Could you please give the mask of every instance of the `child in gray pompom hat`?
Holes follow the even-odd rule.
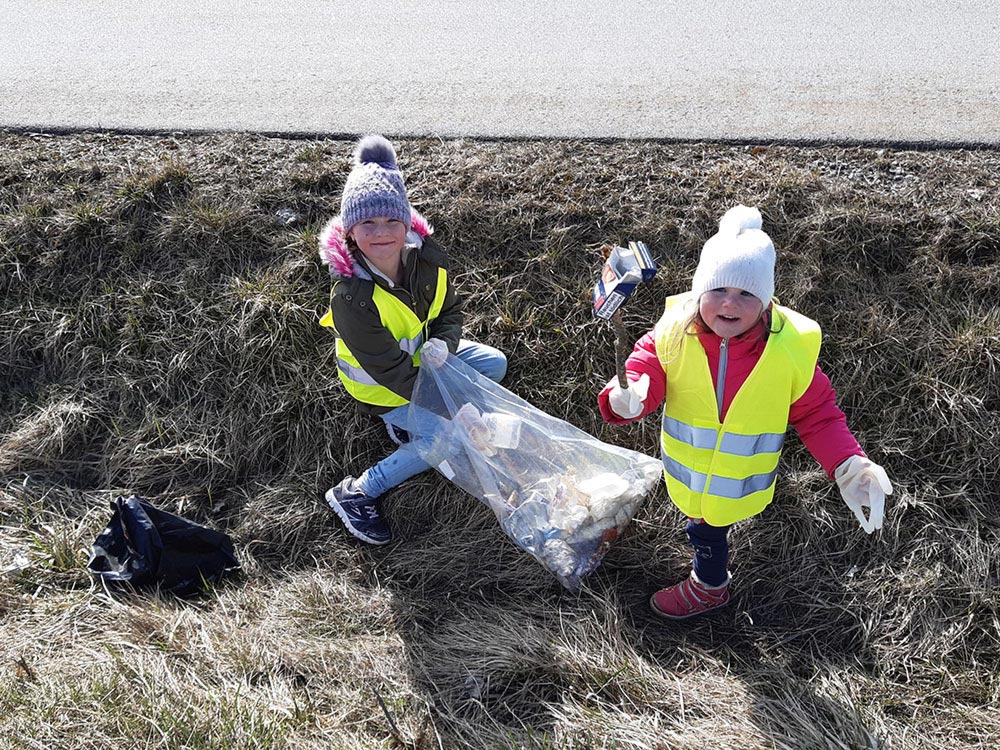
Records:
[[[452,284],[447,253],[434,239],[431,225],[410,205],[393,144],[378,134],[363,137],[354,150],[354,163],[343,187],[340,214],[329,221],[319,237],[319,252],[333,279],[329,310],[320,322],[336,335],[337,374],[344,387],[362,409],[384,420],[391,440],[399,446],[393,453],[356,477],[348,476],[326,492],[325,499],[351,534],[365,542],[380,545],[392,540],[381,502],[382,494],[414,475],[429,468],[400,424],[407,424],[409,403],[420,367],[442,362],[452,353],[485,376],[499,383],[506,371],[507,359],[498,349],[461,338],[464,306]]]

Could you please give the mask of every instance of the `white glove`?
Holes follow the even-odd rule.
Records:
[[[885,470],[865,457],[851,456],[836,468],[834,476],[845,503],[854,513],[863,530],[869,534],[883,526],[884,506],[886,495],[892,494],[893,489]],[[864,507],[870,507],[869,517],[865,518]]]
[[[425,364],[432,368],[437,368],[444,364],[447,359],[449,352],[447,345],[443,340],[436,338],[431,338],[424,343],[421,349],[421,365]]]
[[[623,390],[620,386],[617,378],[612,379],[613,387],[609,394],[608,398],[611,409],[615,414],[624,419],[631,419],[640,415],[644,409],[644,404],[648,391],[650,380],[648,374],[642,374],[638,381],[630,382],[628,390]]]

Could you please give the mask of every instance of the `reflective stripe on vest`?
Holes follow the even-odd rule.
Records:
[[[694,492],[704,493],[708,489],[712,494],[734,500],[738,500],[771,487],[776,477],[776,469],[764,474],[752,475],[742,479],[738,479],[716,475],[711,477],[711,482],[709,487],[709,475],[689,469],[665,455],[662,460],[665,472]]]
[[[423,343],[423,332],[421,331],[417,336],[411,339],[401,338],[398,342],[401,349],[412,356],[418,352]]]
[[[338,357],[337,362],[338,370],[346,375],[348,379],[365,385],[377,386],[378,384],[366,371],[359,367],[353,365],[344,359]]]
[[[412,309],[388,291],[376,284],[372,294],[372,301],[379,313],[381,323],[397,341],[401,349],[412,358],[414,366],[419,366],[421,348],[424,343],[427,327],[440,314],[447,292],[447,270],[438,267],[436,292],[425,320],[421,321]],[[396,407],[409,403],[406,399],[379,383],[364,369],[343,340],[338,336],[336,343],[338,374],[348,392],[357,400],[377,406]],[[321,324],[333,327],[332,312],[328,312]]]
[[[664,415],[662,427],[663,431],[678,440],[696,448],[715,449],[718,443],[718,452],[747,457],[763,453],[773,453],[780,452],[785,438],[785,433],[768,433],[745,435],[728,432],[723,434],[721,444],[718,440],[719,429],[694,427]]]
[[[729,406],[724,423],[719,423],[717,399],[705,351],[696,335],[678,333],[685,321],[684,308],[692,299],[689,294],[668,298],[664,314],[656,328],[656,351],[668,377],[661,433],[661,448],[665,479],[672,501],[689,516],[702,518],[714,525],[727,525],[759,513],[772,500],[777,467],[784,441],[790,405],[801,396],[812,381],[821,339],[819,328],[813,321],[778,305],[773,306],[774,327],[780,330],[769,335],[763,354]]]

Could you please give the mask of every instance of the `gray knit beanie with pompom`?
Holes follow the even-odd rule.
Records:
[[[411,212],[402,175],[397,166],[395,150],[390,142],[380,135],[368,135],[360,140],[354,152],[354,165],[344,185],[341,203],[341,216],[345,235],[357,222],[379,217],[398,219],[406,225],[408,231],[411,227]]]
[[[726,212],[719,222],[719,231],[704,244],[699,263],[693,279],[692,290],[697,298],[709,290],[725,287],[737,288],[751,292],[760,300],[765,310],[770,303],[774,293],[775,250],[770,238],[762,229],[762,216],[757,208],[738,205]]]

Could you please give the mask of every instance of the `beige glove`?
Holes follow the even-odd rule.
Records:
[[[447,359],[449,353],[447,345],[443,340],[436,338],[431,338],[423,344],[420,351],[421,359],[421,363],[435,369],[443,364]]]
[[[616,377],[611,381],[614,385],[608,396],[608,402],[611,409],[615,414],[624,419],[631,419],[640,415],[644,408],[644,402],[647,395],[650,381],[648,374],[644,374],[636,381],[630,383],[627,391],[621,388]]]
[[[885,470],[865,457],[852,456],[839,465],[833,474],[845,503],[854,513],[864,531],[869,534],[883,526],[884,506],[886,495],[892,494],[893,489]],[[870,507],[870,513],[866,519],[864,511],[864,507]]]

